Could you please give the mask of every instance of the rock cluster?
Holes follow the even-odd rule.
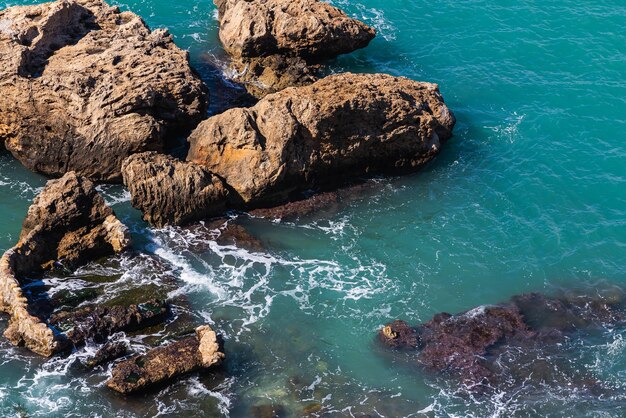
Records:
[[[156,348],[149,351],[144,355],[137,356],[116,365],[112,372],[112,376],[107,382],[108,387],[120,393],[128,393],[140,391],[157,384],[164,382],[181,375],[201,369],[206,369],[220,364],[224,357],[219,344],[216,333],[206,324],[196,329],[196,335],[165,346]]]
[[[147,220],[161,226],[165,222],[182,222],[214,213],[225,205],[234,208],[249,208],[278,205],[287,202],[294,193],[313,188],[333,188],[357,178],[384,173],[398,173],[414,171],[433,158],[451,135],[455,120],[442,98],[436,85],[380,74],[353,74],[347,73],[327,77],[309,86],[288,89],[266,97],[252,108],[235,108],[202,122],[192,133],[189,139],[191,145],[186,164],[153,154],[132,157],[124,166],[123,175],[133,197],[133,204],[144,211]],[[185,180],[198,177],[203,180]]]
[[[378,339],[387,347],[395,350],[416,351],[416,363],[428,370],[458,376],[463,382],[472,385],[497,383],[499,379],[497,365],[499,354],[510,348],[521,348],[553,346],[564,341],[573,332],[606,325],[624,324],[626,320],[626,295],[622,291],[599,295],[571,294],[558,297],[550,297],[536,293],[515,296],[505,304],[479,307],[460,314],[452,315],[445,313],[436,314],[430,321],[416,327],[411,327],[405,321],[397,320],[387,325],[378,332]]]
[[[116,217],[112,209],[107,206],[90,181],[71,172],[61,178],[49,181],[44,189],[35,199],[26,216],[18,244],[4,254],[0,262],[0,310],[12,315],[5,336],[15,345],[24,345],[36,353],[46,356],[50,356],[63,347],[63,336],[53,332],[45,323],[31,313],[28,303],[21,290],[21,281],[30,275],[37,274],[60,263],[67,267],[73,267],[92,259],[123,251],[130,245],[129,231]]]
[[[328,3],[316,0],[213,0],[218,7],[220,28],[219,36],[224,48],[233,57],[232,66],[236,74],[235,79],[243,83],[251,94],[259,98],[287,87],[305,85],[315,81],[315,65],[321,61],[365,47],[375,37],[375,31],[360,21],[350,18],[342,11]]]
[[[10,7],[0,13],[0,142],[29,169],[51,176],[60,176],[71,170],[94,180],[115,181],[120,179],[121,164],[130,154],[150,150],[163,150],[166,138],[182,129],[191,129],[205,116],[207,105],[207,89],[188,64],[188,53],[179,49],[165,30],[150,31],[139,16],[109,6],[101,0],[60,0],[31,6]]]

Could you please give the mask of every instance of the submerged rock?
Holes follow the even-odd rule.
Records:
[[[472,386],[483,384],[496,384],[503,380],[501,363],[503,354],[511,350],[523,353],[527,350],[544,349],[548,347],[557,347],[573,332],[606,325],[613,326],[626,323],[626,295],[621,291],[619,296],[608,297],[601,294],[593,297],[585,295],[550,297],[536,293],[515,296],[506,304],[479,307],[463,313],[454,315],[443,313],[435,315],[432,320],[416,327],[411,327],[404,321],[396,320],[379,331],[378,338],[386,347],[411,351],[415,349],[417,363],[428,370],[459,377],[463,382]],[[531,354],[534,358],[532,362],[519,365],[521,370],[534,372],[529,376],[517,370],[509,370],[509,378],[514,375],[523,380],[535,376],[538,380],[550,375],[537,371],[545,367],[536,362],[536,354]],[[579,381],[586,385],[595,380],[585,377],[576,376],[570,381]]]
[[[99,0],[60,0],[55,2],[36,5],[11,7],[0,12],[0,140],[12,154],[31,170],[55,177],[73,171],[95,180],[116,181],[120,179],[120,168],[124,159],[134,153],[150,150],[162,150],[166,139],[181,129],[192,129],[205,115],[207,107],[207,89],[189,66],[187,52],[176,47],[170,34],[164,30],[151,31],[140,17],[130,12],[123,12]]]
[[[309,84],[316,79],[315,63],[365,47],[375,37],[375,31],[363,23],[349,17],[339,9],[327,3],[315,0],[213,0],[218,7],[220,28],[219,36],[224,48],[232,57],[236,80],[243,83],[251,94],[260,98],[267,94],[279,91],[287,87]]]
[[[18,244],[6,252],[0,260],[0,310],[9,314],[11,318],[5,335],[14,345],[24,345],[38,354],[49,356],[63,348],[64,340],[62,336],[53,332],[44,322],[34,315],[21,289],[21,281],[27,276],[40,273],[58,263],[68,267],[74,267],[92,259],[123,251],[130,245],[129,231],[117,218],[111,208],[107,206],[90,181],[71,172],[59,179],[49,181],[42,192],[36,197],[27,214]]]
[[[99,348],[95,354],[84,362],[85,367],[92,369],[98,366],[109,362],[124,356],[128,353],[128,346],[125,341],[113,340],[114,341],[109,341]]]
[[[156,226],[161,227],[171,224],[183,224],[217,215],[224,212],[228,193],[222,181],[201,165],[186,163],[172,157],[152,152],[135,155],[127,159],[123,165],[123,172],[124,184],[130,189],[132,205],[143,212],[145,220]]]
[[[196,329],[196,335],[168,345],[150,350],[144,355],[137,356],[118,364],[113,370],[111,378],[107,382],[107,387],[121,393],[129,393],[147,389],[181,375],[201,369],[206,369],[220,364],[225,355],[220,350],[216,333],[208,326],[203,326]]]
[[[62,311],[51,316],[49,323],[59,331],[75,346],[84,345],[89,339],[102,344],[111,335],[119,331],[133,331],[163,322],[169,314],[169,307],[164,301],[153,300],[146,303],[137,305],[108,307],[104,306],[87,307],[72,311]]]

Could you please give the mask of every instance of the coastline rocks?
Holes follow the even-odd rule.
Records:
[[[226,208],[245,209],[268,208],[286,203],[310,189],[334,189],[364,177],[380,174],[395,174],[415,171],[438,153],[444,141],[450,137],[456,120],[445,104],[437,86],[382,74],[355,74],[347,73],[328,77],[306,87],[290,88],[267,97],[251,108],[235,108],[203,121],[189,136],[190,148],[186,163],[153,152],[130,157],[123,165],[124,182],[130,189],[133,206],[143,211],[145,219],[155,225],[181,224],[217,215]],[[306,211],[306,202],[286,208],[286,212]],[[318,198],[320,204],[338,199],[333,194]]]
[[[138,305],[105,307],[99,306],[82,308],[72,312],[64,311],[53,314],[48,323],[63,334],[74,346],[84,345],[89,339],[102,344],[109,336],[120,331],[132,331],[147,327],[164,321],[169,313],[169,306],[162,301],[154,300]]]
[[[597,296],[574,294],[557,297],[550,297],[536,293],[515,296],[505,304],[479,307],[460,314],[439,313],[431,320],[417,327],[411,327],[404,321],[396,320],[382,328],[378,333],[378,339],[387,348],[404,351],[416,351],[416,363],[430,371],[458,376],[462,382],[473,386],[485,383],[494,384],[501,380],[502,367],[499,356],[509,350],[514,351],[553,347],[565,341],[568,334],[593,327],[612,326],[626,323],[626,294],[620,291],[609,294],[598,292]],[[529,367],[524,364],[519,367]]]
[[[49,356],[62,349],[64,345],[62,336],[54,333],[47,325],[30,312],[27,298],[22,294],[21,281],[31,274],[38,274],[60,262],[67,267],[74,267],[89,260],[125,250],[130,244],[128,229],[116,218],[112,209],[107,206],[90,181],[71,172],[60,179],[49,181],[42,192],[36,197],[27,214],[18,244],[6,252],[0,260],[0,310],[7,313],[11,316],[5,335],[14,345],[23,345],[40,355]]]
[[[232,190],[231,199],[238,197],[244,206],[260,206],[284,203],[292,192],[314,188],[335,187],[343,184],[355,177],[413,171],[433,158],[451,135],[456,120],[445,104],[436,85],[382,74],[356,74],[346,73],[327,77],[309,86],[287,89],[267,97],[251,108],[235,108],[202,122],[189,137],[190,149],[187,160],[202,165],[225,181]]]
[[[228,192],[221,180],[202,166],[180,161],[172,157],[152,152],[132,155],[124,163],[122,168],[124,183],[129,189],[131,194],[131,204],[143,212],[145,220],[158,227],[162,227],[170,224],[182,224],[221,214],[225,209]]]
[[[216,333],[207,325],[196,328],[196,335],[168,345],[150,350],[144,355],[137,356],[118,364],[113,370],[111,378],[106,383],[108,387],[118,392],[126,394],[146,389],[150,387],[167,381],[178,376],[195,371],[212,367],[220,364],[224,357],[223,353],[220,348]]]
[[[130,12],[123,12],[99,0],[61,0],[40,5],[11,7],[0,12],[0,56],[3,64],[0,69],[0,140],[10,152],[28,168],[45,175],[60,176],[71,170],[97,181],[119,181],[122,161],[131,154],[149,150],[162,151],[166,139],[180,130],[192,129],[205,115],[207,107],[207,89],[188,65],[188,53],[175,46],[171,36],[164,30],[150,31],[140,17]]]
[[[375,31],[363,23],[347,16],[344,12],[329,4],[318,0],[214,0],[219,12],[219,36],[225,50],[233,59],[232,67],[235,73],[235,80],[243,83],[252,95],[259,98],[287,87],[305,85],[316,80],[316,64],[323,60],[364,48],[375,36]]]

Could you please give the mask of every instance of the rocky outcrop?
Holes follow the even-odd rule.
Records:
[[[195,164],[183,162],[171,157],[155,153],[135,154],[123,163],[123,172],[124,184],[130,189],[132,205],[143,212],[145,220],[156,226],[160,227],[170,224],[182,224],[217,215],[225,210],[228,193],[222,181],[202,166]]]
[[[130,12],[123,12],[99,0],[60,0],[39,5],[12,7],[0,12],[0,140],[12,154],[31,170],[51,176],[60,176],[71,170],[95,180],[116,181],[120,179],[120,170],[123,160],[131,154],[151,150],[161,151],[167,138],[181,129],[192,129],[205,115],[207,107],[207,89],[188,65],[188,53],[177,48],[167,30],[150,31],[140,17]]]
[[[313,82],[316,78],[315,63],[365,47],[375,37],[375,31],[360,21],[351,18],[334,6],[318,0],[213,0],[218,7],[220,28],[219,36],[224,48],[232,57],[235,80],[242,82],[251,94],[260,98],[267,94],[279,91],[286,87],[303,85]]]
[[[65,338],[75,346],[80,346],[91,340],[100,343],[105,342],[108,337],[119,331],[132,331],[147,327],[164,321],[169,313],[169,309],[167,304],[157,299],[138,305],[108,307],[104,306],[87,307],[72,311],[63,311],[52,315],[49,322],[55,329],[64,333]]]
[[[328,76],[310,86],[287,89],[267,97],[251,108],[232,109],[202,122],[189,138],[191,146],[187,160],[202,165],[225,181],[233,191],[231,198],[238,197],[244,205],[273,205],[285,202],[293,191],[338,186],[356,177],[413,171],[432,159],[451,135],[455,120],[444,102],[437,85],[381,74],[346,74]]]
[[[113,370],[111,378],[107,382],[107,387],[121,393],[129,393],[147,389],[181,375],[202,369],[206,369],[220,364],[224,357],[219,345],[216,333],[208,326],[201,326],[196,331],[196,335],[168,345],[150,350],[144,355],[137,356],[118,364]]]
[[[126,161],[123,168],[125,182],[131,190],[132,205],[144,211],[145,220],[159,226],[174,223],[179,224],[214,215],[225,208],[248,209],[274,206],[288,202],[305,190],[336,188],[359,178],[386,173],[398,173],[414,171],[433,158],[451,135],[455,119],[444,103],[436,85],[380,74],[348,74],[329,76],[307,87],[291,88],[267,97],[251,108],[235,108],[202,122],[189,138],[191,145],[186,164],[154,153],[134,156]],[[329,195],[319,199],[321,205],[338,197]],[[305,203],[286,209],[290,212],[305,209]]]
[[[433,319],[417,327],[411,327],[405,321],[397,320],[387,325],[379,331],[378,338],[384,346],[395,350],[416,351],[418,364],[428,370],[457,376],[465,383],[472,386],[484,383],[491,384],[510,379],[501,377],[500,355],[508,350],[519,351],[538,347],[543,348],[563,343],[568,335],[595,327],[620,325],[626,323],[626,294],[622,291],[601,294],[596,295],[572,294],[554,297],[534,293],[515,296],[505,304],[479,307],[457,315],[442,313],[435,315]]]
[[[56,334],[43,322],[32,314],[20,286],[22,280],[30,275],[39,273],[59,263],[67,267],[74,267],[89,260],[125,250],[130,244],[129,231],[116,217],[112,209],[107,206],[90,181],[71,172],[59,179],[49,181],[43,191],[35,199],[26,216],[18,244],[4,254],[0,262],[0,310],[12,315],[5,335],[13,344],[24,345],[36,353],[48,356],[61,349],[63,345],[63,336]]]

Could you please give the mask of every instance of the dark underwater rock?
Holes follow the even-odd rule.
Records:
[[[84,362],[85,367],[92,369],[100,365],[107,363],[124,356],[128,353],[128,346],[125,341],[111,340],[105,343],[101,348],[99,348],[95,354]]]
[[[388,348],[416,352],[415,363],[430,371],[458,377],[464,383],[470,385],[496,385],[502,381],[500,360],[511,351],[523,353],[517,355],[518,366],[506,369],[510,377],[543,379],[558,378],[564,382],[578,382],[583,387],[593,390],[598,390],[597,380],[574,370],[561,373],[543,373],[541,363],[536,358],[540,349],[558,351],[563,342],[574,333],[609,326],[617,326],[626,324],[625,308],[626,294],[620,290],[591,296],[580,293],[551,297],[537,293],[524,294],[512,297],[510,301],[501,305],[483,306],[455,315],[444,313],[437,314],[430,321],[415,327],[409,326],[405,321],[397,320],[385,326],[378,334],[379,341]],[[525,352],[532,353],[530,358],[523,357]],[[567,364],[558,366],[565,369],[570,368]],[[562,375],[569,376],[567,381]]]
[[[57,329],[64,333],[65,337],[75,346],[79,346],[92,339],[97,342],[102,343],[111,335],[119,331],[132,331],[147,327],[164,321],[168,315],[169,309],[167,304],[157,299],[143,304],[137,305],[108,307],[104,306],[88,307],[71,312],[61,312],[54,314],[48,322]]]

